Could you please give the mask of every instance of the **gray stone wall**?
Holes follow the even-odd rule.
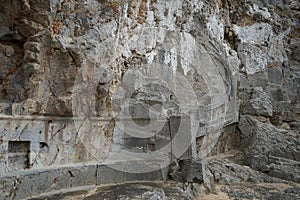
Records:
[[[75,1],[71,0],[39,1],[32,0],[12,1],[0,0],[0,175],[32,172],[50,167],[71,166],[91,163],[134,162],[138,160],[158,161],[163,166],[151,168],[126,168],[128,173],[135,172],[146,173],[150,170],[158,170],[177,160],[203,159],[212,154],[225,153],[234,149],[240,151],[235,161],[272,176],[293,181],[299,182],[299,155],[300,99],[299,14],[300,2],[291,0],[264,1],[256,0],[243,1],[203,0],[184,1],[178,0],[97,0]],[[112,169],[123,170],[123,164]]]
[[[66,164],[124,159],[125,154],[132,154],[128,160],[149,156],[153,160],[158,156],[163,160],[177,158],[201,158],[206,156],[225,126],[237,122],[238,118],[237,88],[239,60],[236,53],[231,55],[229,45],[222,42],[223,36],[222,32],[223,22],[218,13],[218,7],[199,2],[186,2],[176,1],[156,2],[144,1],[85,1],[47,1],[40,3],[33,1],[14,1],[3,5],[3,18],[8,19],[2,24],[3,56],[3,76],[1,107],[1,132],[2,148],[1,173]],[[9,151],[9,144],[15,141],[14,146],[28,141],[25,157],[21,160],[7,158],[14,153]],[[209,16],[208,28],[201,30],[197,27],[196,14],[202,10],[206,14],[210,8],[215,13]],[[206,148],[197,148],[196,139],[211,135]],[[21,163],[12,168],[11,161]],[[152,157],[146,152],[153,152]]]

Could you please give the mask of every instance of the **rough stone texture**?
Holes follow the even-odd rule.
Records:
[[[252,168],[266,173],[276,177],[297,182],[299,182],[300,180],[299,174],[300,170],[299,165],[299,159],[300,151],[299,147],[300,135],[294,131],[290,130],[279,129],[270,124],[262,123],[250,116],[243,116],[240,120],[239,125],[241,132],[241,136],[246,139],[241,141],[244,146],[250,145],[245,149],[245,154],[243,157],[244,162]],[[251,140],[247,140],[248,137]]]
[[[5,177],[5,181],[11,179],[11,187],[3,189],[3,198],[8,199],[23,199],[27,197],[36,195],[38,194],[60,189],[73,187],[85,185],[96,185],[96,170],[97,166],[85,166],[62,168],[58,168],[39,170],[29,171]]]
[[[161,182],[146,182],[142,183],[129,183],[114,185],[106,185],[98,187],[90,188],[80,188],[76,191],[62,191],[55,194],[50,194],[50,193],[46,196],[37,196],[31,199],[37,200],[40,199],[44,199],[46,198],[50,200],[59,199],[65,199],[69,198],[76,199],[84,199],[88,200],[105,199],[109,200],[120,199],[120,200],[131,199],[137,200],[144,199],[151,199],[155,200],[162,199],[170,200],[174,199],[185,200],[191,199],[180,187],[180,186],[175,183],[168,183],[168,184]]]
[[[203,183],[203,163],[199,160],[183,160],[179,162],[181,163],[175,163],[175,165],[173,167],[171,164],[171,170],[169,173],[169,175],[173,180],[178,181],[190,183]]]
[[[236,53],[229,48],[227,44],[220,42],[223,38],[223,25],[217,21],[222,20],[212,3],[187,2],[111,1],[43,1],[14,1],[2,5],[1,42],[1,114],[0,135],[2,143],[1,174],[30,168],[35,169],[51,166],[76,163],[123,159],[128,152],[136,153],[127,160],[135,159],[146,152],[154,152],[153,159],[159,157],[163,160],[169,160],[169,153],[173,159],[203,158],[209,152],[196,148],[196,138],[214,135],[207,142],[207,148],[211,149],[224,126],[237,122],[238,116],[237,91],[238,69],[239,61]],[[27,167],[11,167],[8,147],[9,141],[25,141],[29,143]],[[208,35],[200,37],[195,13],[213,11],[207,23]],[[210,35],[216,38],[209,41]],[[125,103],[129,99],[129,108]]]
[[[298,198],[299,190],[294,186],[273,195],[267,187],[253,186],[254,190],[248,196],[240,192],[244,188],[229,186],[245,182],[245,188],[252,187],[248,183],[254,171],[249,172],[250,168],[264,173],[264,178],[256,178],[262,182],[276,178],[300,183],[300,151],[299,146],[300,118],[300,3],[296,0],[249,0],[245,1],[203,0],[184,1],[178,0],[84,0],[80,1],[66,0],[41,1],[33,0],[0,0],[0,173],[1,189],[0,198],[21,198],[55,190],[85,185],[126,181],[126,177],[134,181],[159,177],[165,179],[170,164],[170,178],[189,183],[184,189],[197,193],[200,188],[193,184],[204,182],[205,187],[212,190],[214,182],[230,185],[223,190],[232,198],[280,199],[287,193],[286,199]],[[226,153],[233,150],[239,152],[225,165],[205,163],[208,155]],[[111,164],[106,168],[88,168],[94,162]],[[153,194],[158,200],[163,194],[163,190],[148,188]],[[96,175],[103,170],[109,180],[103,180]],[[114,166],[126,172],[115,173]],[[134,173],[144,171],[144,178]],[[43,185],[38,183],[45,178]],[[203,169],[208,164],[209,170]],[[232,175],[232,168],[236,175]]]
[[[216,158],[210,159],[207,163],[206,167],[209,172],[209,178],[213,180],[216,184],[213,189],[215,195],[213,199],[217,199],[219,194],[220,195],[223,193],[228,194],[224,197],[221,197],[221,199],[284,199],[299,199],[300,197],[299,184],[270,176],[269,175],[258,171],[246,166],[233,163],[233,159],[230,155],[230,157]],[[211,199],[206,196],[201,196],[204,198]]]
[[[108,164],[81,164],[47,168],[35,170],[29,170],[22,172],[8,174],[1,178],[1,187],[0,189],[1,199],[22,199],[33,196],[37,196],[59,190],[70,190],[78,188],[82,186],[89,186],[104,185],[110,183],[130,182],[147,180],[152,181],[161,181],[166,180],[167,174],[166,168],[160,169],[155,171],[151,171],[147,173],[138,173],[136,174],[118,170],[113,168],[112,163]],[[148,167],[149,163],[139,163],[139,167]],[[121,163],[114,163],[117,167]],[[130,163],[133,165],[137,165],[137,163]]]

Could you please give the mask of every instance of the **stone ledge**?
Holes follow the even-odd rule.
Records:
[[[124,164],[124,162],[105,164],[84,164],[68,165],[57,167],[53,167],[41,169],[33,169],[12,174],[8,174],[0,178],[0,199],[22,199],[39,195],[43,193],[50,193],[58,190],[75,188],[75,187],[99,185],[111,183],[118,183],[135,181],[165,181],[168,173],[168,167],[148,172],[140,173],[133,173],[125,172],[109,167],[109,165],[114,165]],[[124,165],[126,166],[133,165],[140,167],[143,165],[149,167],[152,161],[130,161]]]
[[[68,189],[62,189],[50,192],[48,192],[37,195],[27,198],[25,199],[35,200],[46,199],[50,197],[51,197],[54,199],[60,199],[64,197],[64,195],[75,195],[86,194],[90,191],[96,188],[98,186],[94,185],[89,185],[91,186],[83,186],[75,187]]]

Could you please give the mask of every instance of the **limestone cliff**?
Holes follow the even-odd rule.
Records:
[[[1,189],[0,198],[23,198],[63,188],[115,182],[171,179],[192,184],[204,184],[207,190],[214,191],[214,184],[249,183],[256,179],[260,182],[283,182],[292,185],[300,182],[300,36],[300,3],[296,0],[247,0],[243,1],[221,0],[55,0],[48,1],[26,0],[0,0],[0,163]],[[236,188],[231,187],[223,189],[233,198],[270,198],[265,193],[254,191],[252,196],[242,196]],[[26,189],[29,180],[40,180],[44,175],[48,181],[39,188],[33,184],[31,189]],[[299,198],[299,190],[295,189],[295,195],[287,198]],[[112,179],[108,174],[115,174]]]

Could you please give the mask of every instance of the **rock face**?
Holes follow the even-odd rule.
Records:
[[[30,168],[35,169],[55,165],[100,161],[107,162],[118,160],[134,160],[142,158],[163,160],[201,158],[206,156],[225,126],[237,122],[238,116],[237,91],[238,69],[239,61],[236,53],[231,56],[229,46],[216,40],[209,40],[209,35],[201,36],[193,17],[194,12],[209,8],[199,3],[175,2],[161,2],[133,1],[129,2],[87,1],[47,1],[42,4],[34,1],[13,1],[5,6],[3,16],[7,20],[2,26],[3,44],[3,75],[1,132],[3,161],[1,160],[1,174]],[[211,17],[211,24],[217,33],[221,26],[216,24],[217,16]],[[197,148],[196,139],[207,138],[203,149]],[[10,151],[10,145],[24,153],[23,158],[15,157],[16,151]],[[26,7],[26,12],[18,13],[21,7]],[[14,19],[8,20],[11,14],[15,15]],[[14,25],[15,29],[8,29]],[[22,146],[26,141],[26,148]]]
[[[244,139],[245,138],[249,138],[251,141],[244,140],[243,142],[251,144],[247,149],[245,154],[243,158],[245,164],[249,165],[252,168],[266,173],[272,176],[284,179],[293,181],[298,182],[300,181],[299,176],[300,169],[299,166],[299,138],[299,134],[291,130],[279,129],[270,124],[263,123],[256,120],[251,117],[246,115],[241,117],[239,124],[241,130],[241,136],[245,135]]]
[[[190,184],[204,184],[206,188],[213,190],[213,182],[224,184],[243,182],[251,182],[251,178],[240,174],[246,172],[243,164],[270,177],[258,180],[266,182],[280,179],[300,183],[300,149],[299,145],[300,123],[300,11],[300,2],[291,0],[264,1],[256,0],[241,1],[207,0],[182,1],[178,0],[84,0],[80,1],[66,0],[41,1],[29,0],[0,1],[0,175],[5,183],[11,179],[14,184],[3,184],[1,198],[18,198],[23,184],[17,183],[23,175],[54,168],[64,174],[69,167],[98,164],[93,168],[97,175],[92,175],[95,185],[110,183],[109,174],[119,171],[113,181],[141,181],[136,174],[145,174],[144,179],[166,179],[169,169],[170,178]],[[229,160],[238,170],[238,176],[232,178],[228,170],[220,169],[220,163],[207,161],[207,157],[213,154],[226,153],[232,150],[239,152]],[[70,188],[89,184],[75,180],[81,175],[72,172],[61,188]],[[149,189],[157,199],[163,198],[163,190]],[[42,190],[36,189],[26,193],[30,196],[56,189]],[[107,165],[108,169],[98,171],[98,165]],[[48,180],[55,182],[58,175],[54,173]],[[237,188],[227,189],[227,194],[232,193]],[[260,192],[256,198],[266,193]]]

